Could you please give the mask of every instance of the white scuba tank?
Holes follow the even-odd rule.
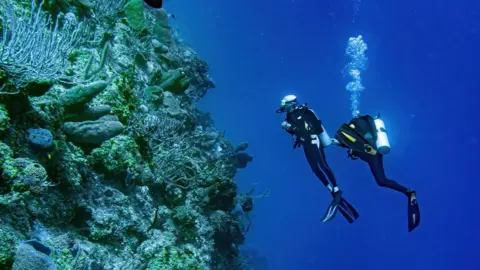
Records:
[[[390,146],[388,137],[384,122],[378,117],[374,119],[374,122],[376,130],[377,137],[376,144],[377,151],[381,154],[385,155],[389,153],[390,151]]]
[[[326,147],[330,145],[331,143],[331,139],[325,128],[324,128],[322,124],[322,127],[323,131],[319,136],[321,143],[322,147]]]

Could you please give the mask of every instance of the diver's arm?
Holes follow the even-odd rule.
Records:
[[[281,125],[283,129],[289,133],[289,134],[294,135],[295,135],[296,131],[296,127],[295,127],[290,123],[287,121],[283,121]]]
[[[287,121],[283,121],[281,126],[282,126],[283,129],[287,131],[290,135],[294,136],[294,143],[293,148],[296,148],[300,146],[300,143],[299,138],[296,134],[297,130],[298,129]]]

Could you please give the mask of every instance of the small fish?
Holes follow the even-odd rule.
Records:
[[[150,7],[155,8],[162,8],[163,4],[163,1],[161,0],[144,0]]]

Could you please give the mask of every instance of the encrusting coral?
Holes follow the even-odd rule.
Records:
[[[238,194],[234,179],[237,169],[246,167],[253,158],[245,152],[247,144],[235,147],[215,128],[209,115],[198,110],[194,104],[215,86],[208,74],[208,65],[190,48],[177,39],[168,23],[168,13],[163,9],[151,9],[140,0],[95,0],[83,1],[61,0],[4,0],[0,7],[0,68],[0,269],[159,269],[241,269],[242,263],[239,246],[243,243],[248,227],[235,210],[241,205],[241,215],[246,215],[254,207],[251,194]]]

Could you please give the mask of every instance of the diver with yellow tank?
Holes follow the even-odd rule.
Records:
[[[348,148],[348,157],[354,160],[359,158],[364,161],[367,162],[376,181],[379,186],[388,188],[402,193],[406,195],[408,199],[408,231],[410,232],[420,225],[420,212],[418,203],[416,197],[416,192],[388,178],[385,174],[383,163],[383,156],[390,152],[390,146],[384,122],[379,115],[374,118],[369,115],[361,115],[353,118],[348,124],[342,125],[335,134],[336,144],[341,147]]]

